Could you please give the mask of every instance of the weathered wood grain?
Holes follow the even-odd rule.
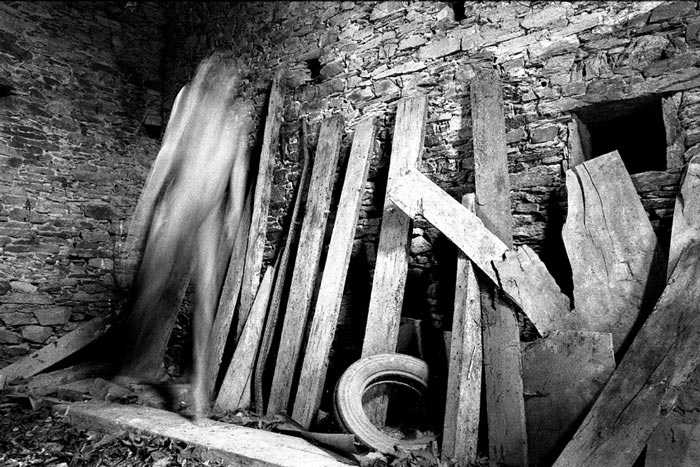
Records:
[[[449,362],[446,401],[441,454],[443,460],[454,460],[460,465],[470,465],[476,462],[481,402],[481,394],[483,355],[481,325],[481,309],[479,285],[471,261],[459,250],[457,261],[457,274],[455,284],[455,295],[451,336],[449,343]],[[462,204],[472,212],[475,208],[475,201],[473,193],[464,196]]]
[[[700,155],[696,155],[690,161],[687,166],[684,179],[676,199],[673,220],[668,263],[668,275],[670,276],[678,260],[679,253],[690,241],[700,239]]]
[[[367,324],[362,351],[363,357],[386,352],[395,352],[403,300],[408,263],[408,241],[411,225],[411,217],[396,208],[387,196],[385,202],[368,312]],[[417,167],[422,154],[427,110],[427,98],[422,96],[401,99],[398,104],[387,184],[387,192],[391,189],[399,178],[408,171]]]
[[[293,408],[293,419],[308,429],[316,414],[320,405],[326,377],[329,355],[337,324],[348,267],[352,250],[352,246],[375,138],[375,122],[373,117],[359,123],[355,133],[329,246],[312,321]]]
[[[530,464],[539,465],[549,465],[554,460],[602,390],[615,368],[615,363],[611,334],[585,331],[553,331],[543,338],[523,345],[522,357],[523,365],[523,378],[528,439],[528,456]]]
[[[97,317],[87,322],[57,340],[26,356],[12,364],[0,369],[0,374],[4,376],[7,383],[19,378],[29,378],[57,363],[100,338],[110,329],[110,318]]]
[[[640,330],[612,376],[578,430],[555,463],[554,467],[581,467],[588,466],[611,467],[632,466],[652,433],[677,402],[678,392],[690,376],[700,365],[700,356],[697,351],[700,345],[700,242],[693,241],[681,252],[678,263],[653,311]]]
[[[580,329],[612,333],[616,353],[625,342],[638,319],[647,315],[662,290],[665,279],[665,269],[658,251],[657,238],[619,154],[616,151],[585,162],[566,172],[566,182],[568,194],[568,213],[562,235],[573,273],[574,301]]]
[[[301,230],[298,251],[302,254],[296,262],[292,277],[280,342],[272,383],[268,411],[273,413],[286,411],[291,393],[292,379],[296,370],[312,296],[315,285],[328,216],[343,130],[343,120],[341,116],[334,116],[322,122],[312,174],[304,219]]]
[[[215,407],[220,410],[226,410],[247,409],[250,404],[252,374],[257,356],[265,321],[273,283],[278,264],[267,268],[259,287],[254,301],[233,355],[215,402]]]
[[[253,208],[246,252],[245,267],[241,287],[238,325],[236,336],[240,336],[258,289],[263,261],[272,179],[272,174],[275,163],[274,155],[279,141],[279,132],[282,120],[284,93],[282,75],[278,71],[273,80],[268,103],[267,115],[260,154],[257,177],[253,201]]]

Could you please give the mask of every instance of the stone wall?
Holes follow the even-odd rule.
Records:
[[[678,166],[699,149],[697,86],[700,82],[698,55],[700,23],[696,2],[464,2],[463,9],[446,2],[254,2],[225,4],[176,3],[170,10],[165,97],[166,106],[201,58],[217,47],[232,50],[252,65],[251,93],[261,107],[273,72],[281,67],[288,75],[285,122],[278,157],[269,227],[270,252],[278,242],[298,171],[298,118],[307,116],[315,133],[322,118],[335,112],[344,114],[349,138],[356,122],[366,115],[378,115],[380,124],[353,256],[367,271],[347,286],[364,298],[369,287],[381,214],[396,100],[421,93],[429,97],[429,118],[421,171],[458,199],[473,188],[473,167],[468,83],[479,68],[498,68],[503,79],[515,242],[535,247],[565,289],[568,269],[559,238],[565,200],[561,187],[574,149],[570,137],[576,130],[572,113],[589,105],[652,95],[672,103],[674,128],[667,130],[669,150],[679,159],[665,171],[633,175],[652,222],[663,237],[669,228],[678,180]],[[406,314],[439,321],[450,314],[454,250],[434,228],[417,218],[411,245],[412,254]]]
[[[89,318],[117,308],[121,295],[114,278],[120,246],[146,174],[157,152],[161,112],[162,11],[157,5],[138,2],[5,2],[0,5],[0,201],[0,366],[61,336]]]

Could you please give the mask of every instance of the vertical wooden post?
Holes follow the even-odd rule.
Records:
[[[527,466],[527,447],[519,331],[514,307],[500,296],[494,288],[489,286],[482,289],[484,363],[490,460],[510,466]],[[471,103],[474,147],[476,204],[477,214],[488,228],[508,246],[512,246],[512,221],[510,207],[510,192],[501,83],[495,71],[490,70],[478,74],[471,82]]]
[[[258,172],[253,202],[253,209],[247,248],[246,253],[245,268],[242,281],[237,332],[236,336],[240,336],[247,317],[258,289],[263,259],[266,234],[272,176],[275,161],[274,156],[274,149],[278,142],[283,108],[284,92],[281,76],[279,72],[273,80],[269,100],[259,164]]]
[[[353,240],[372,153],[375,132],[374,117],[363,121],[357,126],[340,199],[321,282],[296,396],[293,411],[293,419],[305,427],[309,427],[319,408],[328,366],[328,358],[335,333],[352,248]]]
[[[387,197],[384,208],[375,268],[362,353],[363,357],[381,353],[395,352],[398,335],[408,263],[408,241],[411,225],[411,219],[394,205],[392,201]],[[422,96],[401,99],[398,104],[387,186],[387,193],[399,178],[410,170],[417,167],[422,153],[425,123],[427,114],[427,98]]]
[[[482,362],[481,309],[479,287],[472,263],[463,252],[458,251],[454,306],[449,357],[449,365],[444,425],[441,451],[443,460],[455,459],[459,465],[473,465],[477,458],[477,447],[481,400]],[[475,210],[474,194],[466,194],[463,199],[462,204],[471,210]]]
[[[293,273],[273,379],[268,409],[270,413],[286,412],[290,397],[292,382],[300,352],[312,295],[315,285],[335,178],[343,127],[343,118],[338,115],[326,120],[322,123],[314,161],[308,199],[298,247],[299,255]]]

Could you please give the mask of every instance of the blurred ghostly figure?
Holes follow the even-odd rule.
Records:
[[[240,97],[241,69],[234,61],[221,55],[214,55],[201,63],[192,82],[185,86],[176,98],[161,148],[147,181],[151,191],[157,193],[154,199],[141,261],[132,286],[132,304],[124,326],[120,374],[152,381],[162,376],[162,358],[178,309],[171,296],[178,287],[186,286],[190,271],[194,272],[195,290],[195,305],[193,323],[192,407],[196,419],[204,415],[208,407],[208,388],[205,379],[206,357],[209,337],[220,290],[220,267],[217,263],[218,243],[234,238],[244,200],[249,163],[247,147],[251,124],[252,106]]]

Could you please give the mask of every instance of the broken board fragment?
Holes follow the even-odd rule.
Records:
[[[316,281],[330,207],[343,130],[343,118],[339,114],[323,121],[319,134],[317,149],[313,166],[305,214],[301,230],[298,251],[303,253],[296,262],[292,277],[270,395],[268,411],[273,413],[286,412],[290,401],[293,379],[301,350],[304,332]]]
[[[307,429],[316,415],[320,405],[327,372],[329,354],[337,325],[358,217],[374,144],[375,127],[374,118],[369,118],[358,124],[354,137],[336,217],[320,284],[295,400],[292,419]]]
[[[110,326],[110,319],[105,317],[98,317],[84,324],[55,341],[32,353],[15,363],[0,369],[0,374],[5,376],[7,383],[19,378],[29,378],[57,363],[95,341],[106,333]]]
[[[481,400],[482,370],[483,359],[481,321],[481,309],[479,285],[473,265],[463,252],[458,251],[454,306],[451,336],[449,343],[449,362],[446,401],[441,454],[443,460],[453,459],[460,465],[473,465],[477,458],[477,447]],[[475,202],[473,193],[464,196],[462,204],[473,211]]]
[[[651,314],[637,334],[633,342],[578,430],[557,460],[553,467],[583,467],[587,466],[610,467],[631,466],[639,455],[648,439],[660,422],[675,405],[679,391],[700,364],[700,356],[697,351],[700,346],[700,261],[700,242],[691,242],[683,251],[664,291]]]
[[[615,151],[583,163],[567,171],[568,212],[562,235],[573,273],[574,301],[579,329],[612,333],[614,346],[616,352],[624,345],[638,320],[649,314],[665,283],[665,267],[659,254],[657,238],[625,167],[618,153]]]
[[[577,427],[578,423],[590,408],[613,372],[615,365],[611,334],[585,331],[553,331],[543,338],[523,345],[522,359],[523,365],[523,377],[528,438],[528,461],[535,465],[549,465],[554,460]]]

